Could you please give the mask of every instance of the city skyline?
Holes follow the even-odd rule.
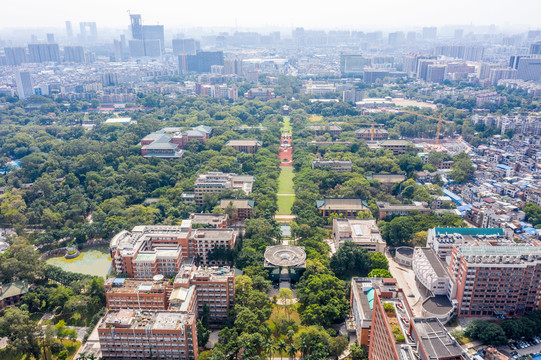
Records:
[[[0,19],[3,29],[16,29],[44,27],[54,27],[61,28],[67,19],[73,23],[93,21],[101,28],[125,28],[129,25],[128,12],[144,14],[145,24],[150,25],[159,24],[174,28],[200,27],[234,27],[242,28],[259,27],[276,27],[341,28],[397,27],[410,28],[422,26],[445,26],[460,25],[518,27],[533,29],[541,27],[537,16],[541,11],[541,2],[529,0],[518,0],[511,8],[507,2],[482,0],[474,2],[462,0],[453,3],[453,7],[444,7],[439,3],[427,0],[405,1],[392,0],[387,3],[384,9],[377,3],[364,3],[345,0],[340,1],[332,7],[319,7],[304,1],[291,3],[281,0],[274,2],[272,7],[257,7],[245,0],[237,1],[233,7],[230,3],[214,1],[202,3],[180,4],[165,4],[161,6],[141,0],[108,2],[97,0],[91,3],[78,3],[76,9],[66,0],[56,0],[45,3],[35,0],[29,0],[24,7],[14,3],[4,4]],[[260,16],[263,10],[265,14],[264,20]]]

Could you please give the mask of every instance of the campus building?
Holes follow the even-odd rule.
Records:
[[[224,145],[233,147],[236,150],[240,152],[246,152],[244,153],[254,154],[258,149],[262,147],[262,143],[257,140],[252,140],[246,139],[248,140],[231,140],[229,141]]]
[[[406,297],[402,289],[398,288],[396,280],[383,278],[351,278],[351,302],[352,320],[346,325],[355,327],[357,343],[369,347],[369,360],[396,360],[411,359],[434,360],[465,360],[469,359],[460,346],[446,330],[442,323],[437,318],[414,318]]]
[[[159,359],[196,360],[198,356],[198,350],[196,324],[196,314],[189,313],[166,311],[143,311],[128,309],[121,310],[111,310],[100,320],[97,329],[103,359]]]
[[[177,273],[183,260],[193,257],[197,258],[200,264],[207,265],[214,265],[223,264],[222,260],[218,259],[208,260],[208,253],[213,251],[217,247],[232,249],[236,243],[237,235],[233,229],[212,228],[208,229],[192,229],[192,222],[188,220],[183,220],[180,226],[167,226],[163,225],[147,226],[135,226],[131,232],[123,231],[114,236],[110,243],[110,249],[113,268],[119,274],[125,274],[130,277],[141,279],[150,279],[156,275],[173,276]]]
[[[385,202],[378,201],[376,204],[378,208],[379,214],[379,220],[385,219],[388,216],[407,216],[414,212],[418,212],[424,215],[429,215],[431,211],[426,203],[419,202],[415,202],[412,204],[392,204]]]
[[[394,155],[401,155],[405,153],[408,146],[412,146],[410,142],[405,140],[385,140],[380,143],[381,148],[392,151]]]
[[[367,141],[372,140],[384,140],[388,139],[389,135],[387,130],[380,128],[374,128],[373,134],[371,128],[367,127],[364,128],[361,128],[355,131],[355,134],[357,138],[367,140]]]
[[[385,241],[383,240],[375,219],[343,219],[335,218],[333,221],[333,237],[336,250],[346,241],[350,241],[364,248],[369,252],[383,252],[386,245]]]
[[[231,216],[231,221],[243,221],[250,218],[254,215],[255,208],[255,204],[254,200],[246,199],[222,199],[219,206],[225,211],[229,206],[232,206],[234,210]]]
[[[339,172],[350,172],[352,169],[352,160],[345,160],[325,159],[316,159],[312,161],[312,169],[319,168],[328,169]]]
[[[195,200],[197,205],[202,205],[205,194],[210,193],[222,192],[226,190],[243,190],[246,195],[251,194],[255,177],[248,175],[238,175],[233,173],[209,172],[210,173],[199,174],[194,184]]]
[[[433,249],[439,258],[445,261],[449,261],[452,251],[453,245],[474,244],[484,243],[487,245],[500,245],[511,244],[513,243],[504,236],[504,230],[501,228],[433,228],[428,230],[427,242],[427,246]]]
[[[212,128],[207,126],[200,125],[190,130],[183,131],[181,128],[164,128],[148,135],[143,138],[140,143],[141,147],[141,153],[143,157],[176,158],[180,158],[184,155],[184,149],[190,140],[196,140],[203,142],[209,139],[212,133]]]
[[[369,209],[363,204],[362,198],[324,198],[316,201],[316,205],[319,213],[324,217],[329,217],[333,215],[337,215],[341,214],[348,218],[354,218],[360,213]]]
[[[483,245],[454,245],[452,252],[449,270],[457,286],[456,297],[458,304],[459,316],[503,316],[510,317],[520,315],[540,309],[541,291],[541,247],[529,245],[503,245],[499,246]]]

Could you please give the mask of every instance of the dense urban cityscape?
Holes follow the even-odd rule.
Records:
[[[262,26],[256,29],[236,26],[175,27],[148,21],[145,12],[128,11],[118,16],[115,27],[91,20],[81,22],[68,19],[51,27],[32,23],[0,30],[0,360],[170,359],[189,360],[337,359],[364,360],[541,360],[541,23],[517,26],[444,24],[373,27]]]

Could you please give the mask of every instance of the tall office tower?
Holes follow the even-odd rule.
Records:
[[[29,42],[33,43],[37,43],[38,41],[38,39],[36,35],[32,34],[31,37],[31,41]]]
[[[172,42],[173,52],[174,54],[178,54],[195,55],[197,51],[198,49],[199,51],[199,42],[194,39],[173,39]]]
[[[27,58],[25,48],[21,47],[11,47],[9,48],[4,48],[4,52],[6,57],[6,65],[17,66],[23,63],[27,63]]]
[[[530,54],[535,55],[541,54],[541,41],[538,41],[538,42],[531,44],[530,49]]]
[[[389,33],[388,38],[388,44],[392,46],[398,46],[403,45],[403,44],[405,41],[405,37],[404,32],[398,31],[400,32],[397,32]]]
[[[87,41],[92,42],[96,41],[98,36],[97,31],[97,27],[95,22],[82,22],[78,25],[80,25],[80,32],[81,40],[83,41]]]
[[[82,46],[65,46],[64,49],[64,61],[68,62],[79,63],[84,63],[85,61],[85,57],[84,50]]]
[[[437,27],[423,27],[422,31],[423,39],[426,40],[435,40],[437,37]]]
[[[139,40],[143,40],[143,36],[142,19],[140,14],[130,14],[131,28],[132,35],[132,39]]]
[[[114,39],[114,52],[115,60],[116,62],[120,62],[124,61],[123,52],[123,48],[122,41]]]
[[[34,63],[53,62],[60,62],[60,53],[58,44],[28,44],[29,56],[29,61]]]
[[[340,54],[340,70],[342,75],[350,74],[355,75],[360,75],[364,70],[365,65],[369,65],[369,59],[365,59],[362,54]]]
[[[73,33],[71,21],[66,21],[65,24],[66,28],[66,32],[68,39],[72,39],[73,37]]]
[[[144,41],[143,39],[144,46],[145,56],[149,57],[156,58],[160,57],[162,54],[162,50],[161,41],[156,39],[145,39]]]
[[[416,42],[417,34],[416,32],[412,31],[408,32],[407,33],[406,38],[407,42],[411,43]]]
[[[161,52],[165,52],[164,31],[164,26],[162,25],[143,25],[142,29],[143,31],[143,40],[146,42],[152,40],[159,40],[160,44]],[[146,54],[148,55],[146,56],[152,56],[150,55]]]
[[[136,40],[130,40],[129,43],[129,52],[131,57],[136,57],[134,58],[140,57],[144,57],[145,55],[145,50],[144,41],[135,39]]]
[[[55,37],[53,33],[48,33],[46,34],[47,42],[48,43],[50,44],[55,43]]]
[[[103,73],[102,76],[102,82],[104,86],[114,86],[119,84],[118,74],[108,72],[110,73]]]
[[[16,74],[16,79],[17,91],[20,99],[25,99],[33,95],[34,95],[33,85],[31,76],[30,72],[22,71],[24,72],[18,71]]]
[[[464,30],[465,29],[455,29],[454,32],[454,38],[458,40],[462,39],[463,38]]]

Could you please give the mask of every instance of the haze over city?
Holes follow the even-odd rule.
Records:
[[[541,0],[293,1],[25,0],[0,3],[0,360],[541,360]]]
[[[55,0],[50,1],[27,0],[20,2],[5,2],[0,13],[0,28],[9,28],[62,27],[63,21],[70,20],[75,22],[96,21],[101,28],[123,28],[128,9],[133,13],[145,13],[145,24],[161,24],[175,28],[198,27],[230,27],[251,28],[274,27],[295,27],[299,26],[311,28],[334,29],[342,28],[363,29],[370,27],[393,28],[399,27],[410,28],[422,26],[469,25],[484,26],[492,24],[505,27],[535,28],[540,26],[541,2],[533,0],[504,1],[478,0],[474,1],[462,0],[447,2],[428,0],[390,0],[386,2],[341,0],[332,2],[296,1],[277,0],[270,3],[261,4],[246,0],[240,0],[231,2],[214,0],[184,2],[133,0],[109,1],[105,0],[87,1]]]

